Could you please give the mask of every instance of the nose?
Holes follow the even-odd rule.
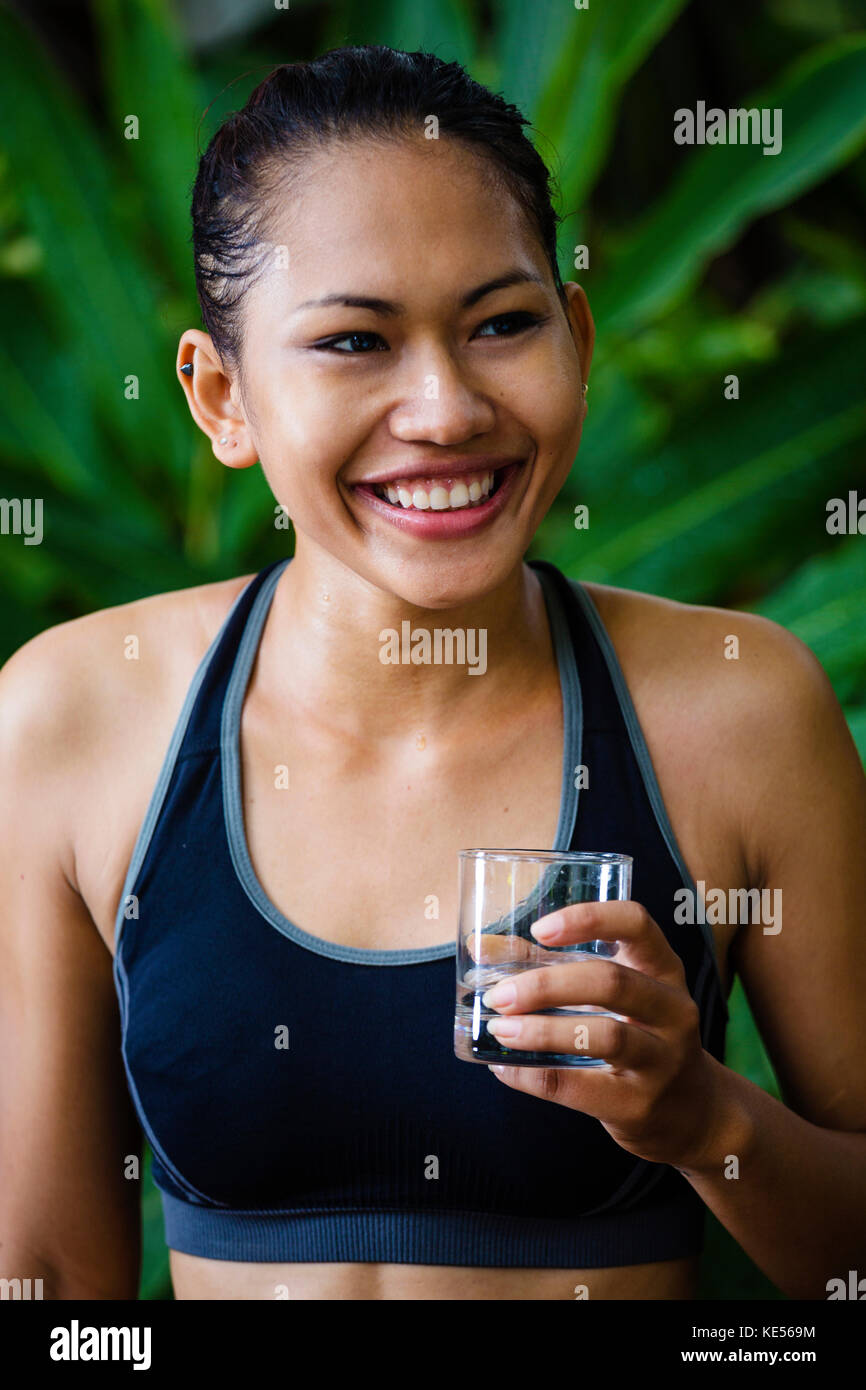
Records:
[[[421,440],[446,446],[461,442],[492,429],[496,420],[496,411],[490,399],[470,384],[452,358],[444,353],[427,356],[410,370],[417,373],[413,387],[410,383],[407,398],[390,413],[390,428],[395,438],[408,442]]]

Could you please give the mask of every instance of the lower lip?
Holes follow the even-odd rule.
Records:
[[[473,534],[488,524],[502,511],[514,489],[516,478],[522,464],[516,463],[504,467],[500,473],[501,480],[497,488],[486,501],[478,505],[454,510],[417,510],[393,506],[379,497],[369,485],[357,485],[353,490],[366,503],[400,529],[428,538],[449,538]]]

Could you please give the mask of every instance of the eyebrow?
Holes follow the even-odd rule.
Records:
[[[337,306],[368,309],[385,316],[405,315],[406,307],[402,302],[385,300],[380,298],[337,292],[318,299],[305,301],[292,312],[296,313],[307,308]],[[471,308],[483,298],[497,290],[525,283],[534,283],[543,287],[544,283],[539,275],[518,268],[514,268],[470,290],[460,301],[460,307],[464,309]]]

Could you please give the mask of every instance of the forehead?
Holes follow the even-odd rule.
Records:
[[[521,207],[483,159],[456,141],[419,139],[401,141],[360,139],[315,150],[271,195],[267,239],[288,251],[280,273],[267,273],[256,286],[254,311],[261,317],[284,313],[304,300],[342,290],[402,300],[423,309],[444,306],[497,268],[519,264],[549,275],[544,249]]]

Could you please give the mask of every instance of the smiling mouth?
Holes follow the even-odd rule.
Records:
[[[398,509],[410,511],[451,511],[469,509],[483,505],[497,491],[506,468],[500,468],[437,478],[396,479],[392,482],[373,486],[372,491],[383,501]]]

